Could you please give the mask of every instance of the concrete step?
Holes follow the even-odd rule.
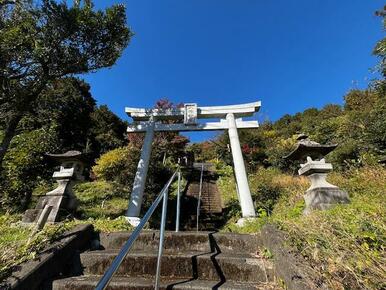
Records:
[[[168,253],[188,251],[194,251],[207,252],[220,251],[223,253],[229,253],[236,254],[238,253],[259,254],[259,243],[258,236],[254,235],[243,234],[223,233],[187,231],[179,232],[165,231],[164,248],[164,252]],[[132,252],[139,250],[148,251],[157,250],[159,242],[159,231],[143,231],[133,245]],[[100,241],[103,248],[108,249],[120,249],[130,236],[131,232],[117,232],[113,233],[100,233]]]
[[[191,278],[207,280],[215,280],[224,279],[231,281],[254,282],[264,282],[273,280],[273,266],[271,262],[255,256],[246,254],[240,254],[236,255],[199,252],[184,252],[163,255],[162,259],[161,276],[171,278]],[[157,253],[153,252],[139,252],[129,253],[122,263],[116,274],[119,276],[138,277],[153,277],[156,271]],[[103,275],[118,253],[118,250],[105,250],[101,251],[94,251],[82,253],[80,257],[83,268],[84,274],[89,275]]]
[[[211,281],[183,279],[168,280],[161,279],[161,285],[160,289],[174,289],[207,290],[211,289],[236,290],[277,290],[281,289],[274,282],[246,283],[217,280]],[[53,290],[93,290],[97,284],[101,277],[102,276],[78,276],[54,281],[53,286]],[[114,277],[107,289],[114,290],[154,290],[154,277],[146,278]]]

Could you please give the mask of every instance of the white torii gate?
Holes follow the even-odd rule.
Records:
[[[130,124],[127,129],[128,133],[139,132],[146,132],[145,137],[135,177],[131,196],[126,216],[127,220],[132,224],[138,224],[148,169],[151,154],[154,132],[175,131],[192,131],[215,130],[223,130],[228,129],[237,185],[239,194],[239,200],[243,218],[255,217],[255,211],[249,187],[243,158],[238,135],[237,129],[257,128],[259,126],[257,121],[243,121],[241,117],[253,116],[260,108],[262,102],[255,102],[253,103],[225,106],[198,107],[196,103],[186,103],[182,108],[161,109],[125,108],[125,112],[135,121],[140,121],[139,123]],[[183,120],[183,123],[169,124],[164,124],[156,121],[162,120]],[[198,119],[208,119],[210,118],[220,118],[220,122],[198,122]]]

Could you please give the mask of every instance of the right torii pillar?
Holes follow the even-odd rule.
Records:
[[[242,154],[237,128],[236,121],[233,113],[228,113],[226,117],[228,124],[228,130],[231,148],[232,155],[234,164],[234,168],[239,194],[239,200],[243,218],[255,217],[256,215],[248,183],[248,179]]]

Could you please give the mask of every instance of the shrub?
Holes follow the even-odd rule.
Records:
[[[139,157],[139,151],[136,147],[130,146],[125,146],[109,151],[102,155],[97,159],[96,164],[92,169],[97,179],[116,182],[123,185],[130,186],[130,188],[134,178]]]
[[[309,185],[308,181],[303,177],[294,177],[290,175],[282,173],[277,169],[271,168],[265,169],[260,167],[255,174],[250,175],[250,186],[253,199],[257,209],[264,209],[270,215],[279,199],[286,199],[287,203],[291,192],[295,191],[303,193]]]
[[[76,195],[80,202],[86,204],[101,201],[115,197],[122,197],[127,196],[128,192],[123,188],[116,183],[104,181],[85,182],[78,184],[74,186],[74,191]]]
[[[134,178],[135,177],[140,150],[133,146],[126,146],[128,147],[123,147],[112,150],[104,154],[96,161],[96,165],[92,168],[97,180],[101,180],[113,182],[124,188],[128,191],[131,191]],[[147,176],[144,199],[143,198],[144,210],[154,201],[154,195],[158,194],[166,182],[170,177],[171,173],[169,169],[158,159],[156,157],[158,153],[157,150],[153,150],[151,162],[150,162]]]

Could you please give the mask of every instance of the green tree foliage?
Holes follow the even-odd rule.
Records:
[[[96,107],[95,102],[89,91],[89,85],[76,78],[64,78],[50,82],[39,98],[39,102],[34,103],[30,113],[25,115],[18,126],[17,134],[11,143],[10,149],[5,156],[3,164],[4,169],[0,177],[0,191],[3,208],[15,210],[27,206],[34,188],[50,182],[53,169],[52,165],[43,157],[46,152],[57,153],[72,150],[89,151],[91,159],[100,155],[101,150],[122,146],[125,142],[123,133],[126,125],[116,116],[104,106]],[[102,127],[107,131],[103,134]],[[42,195],[47,191],[43,190]]]
[[[96,106],[95,101],[91,95],[89,85],[81,80],[72,77],[51,81],[40,95],[38,101],[33,102],[30,112],[21,120],[18,130],[20,132],[46,127],[53,127],[57,133],[61,150],[83,150],[86,146],[87,142],[90,137],[90,128],[94,125],[90,116],[94,111]]]
[[[4,160],[2,175],[0,177],[0,203],[2,208],[15,210],[25,208],[28,204],[31,198],[32,191],[38,183],[49,178],[52,173],[52,169],[48,166],[48,162],[44,157],[44,153],[57,151],[58,147],[58,137],[54,129],[41,128],[33,131],[21,133],[14,138]]]
[[[101,155],[100,159],[97,159],[96,164],[92,169],[94,174],[97,179],[101,179],[107,181],[111,181],[119,183],[123,185],[131,186],[135,175],[137,164],[139,157],[140,153],[139,149],[133,146],[126,146],[124,147],[116,148]]]
[[[96,160],[96,164],[92,169],[96,179],[110,182],[114,182],[117,186],[122,187],[131,192],[132,186],[134,179],[140,154],[140,149],[132,145],[117,148],[102,154],[100,158]],[[158,194],[171,174],[169,168],[163,164],[162,160],[156,150],[152,152],[152,162],[150,162],[145,189],[146,194],[145,197],[145,206],[152,202],[154,198],[154,195]]]
[[[94,142],[93,150],[99,154],[104,153],[115,148],[120,147],[126,144],[125,136],[127,127],[127,123],[123,121],[108,109],[107,105],[102,105],[96,109],[91,115],[91,124],[92,122],[90,133],[93,137],[95,141]]]
[[[152,156],[153,160],[161,160],[164,164],[167,160],[174,164],[177,163],[179,157],[184,156],[185,152],[186,146],[189,142],[189,139],[181,135],[177,132],[156,132],[154,137],[152,151]],[[144,135],[143,133],[129,133],[128,136],[128,142],[137,148],[141,148]],[[164,98],[157,101],[154,107],[156,109],[171,109],[176,108],[180,106],[179,104],[174,104],[166,98]],[[179,121],[171,120],[165,120],[161,122],[168,123],[175,123]]]
[[[218,158],[217,152],[216,150],[218,146],[220,149],[223,149],[224,144],[215,141],[209,142],[211,141],[204,141],[206,142],[196,143],[190,144],[187,150],[192,153],[195,157],[195,161],[198,162],[203,162],[213,160]]]
[[[377,43],[372,53],[380,58],[379,68],[379,70],[383,75],[385,78],[386,74],[386,37],[385,37]],[[376,14],[377,16],[382,17],[383,25],[383,30],[385,30],[386,28],[386,17],[385,19],[386,13],[386,6],[381,10],[377,11]]]
[[[36,1],[28,0],[19,1],[1,1],[0,6],[0,102],[1,112],[5,119],[6,126],[3,140],[0,146],[0,165],[3,159],[20,121],[31,108],[34,102],[38,102],[43,90],[53,81],[70,75],[94,71],[100,68],[112,66],[127,45],[132,34],[126,25],[125,9],[123,5],[115,5],[106,9],[95,11],[92,6],[92,1],[88,1],[82,6],[79,1],[70,7],[65,0],[59,3],[53,0]]]
[[[265,122],[257,129],[238,131],[243,154],[248,169],[251,173],[259,167],[267,167],[272,166],[288,172],[294,172],[298,168],[298,164],[282,158],[295,148],[296,138],[299,133],[305,133],[313,140],[325,144],[338,144],[338,148],[327,157],[339,169],[344,169],[350,166],[364,165],[364,155],[372,155],[374,160],[386,154],[386,93],[384,81],[377,81],[366,90],[353,90],[347,93],[344,99],[344,107],[330,104],[320,109],[312,108],[292,115],[286,115],[275,122]],[[199,159],[209,160],[205,157],[214,155],[219,159],[223,160],[227,165],[232,165],[231,155],[228,149],[229,139],[227,133],[223,133],[212,143],[217,145],[201,150],[205,144],[195,145],[195,151]]]

